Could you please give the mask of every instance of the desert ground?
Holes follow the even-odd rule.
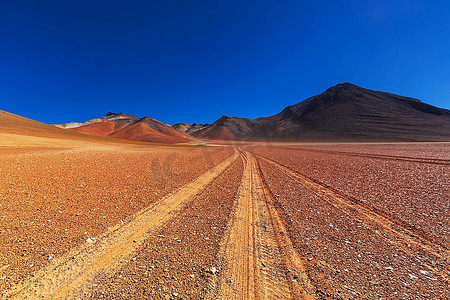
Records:
[[[258,144],[164,145],[88,137],[79,134],[67,139],[56,130],[54,135],[26,136],[11,132],[0,133],[0,294],[3,299],[36,299],[99,298],[118,299],[324,299],[448,299],[450,271],[450,143],[348,144]]]

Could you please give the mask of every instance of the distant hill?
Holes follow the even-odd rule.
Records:
[[[180,143],[190,141],[190,136],[176,130],[169,125],[156,120],[150,117],[139,118],[134,116],[123,113],[111,113],[111,112],[100,118],[96,118],[85,122],[79,123],[74,122],[61,124],[55,126],[68,129],[72,131],[80,132],[99,136],[103,136],[121,139],[130,140],[150,142],[167,143]]]
[[[184,123],[179,123],[172,125],[172,129],[173,128],[181,132],[191,135],[195,132],[205,128],[211,124],[200,124],[196,123],[192,124]]]
[[[4,111],[0,110],[0,146],[10,145],[21,146],[66,147],[71,147],[83,144],[86,145],[88,144],[93,145],[99,143],[103,144],[114,143],[124,143],[125,141],[109,139],[102,137],[84,134],[77,132],[63,129],[33,120]]]
[[[9,134],[43,137],[48,138],[53,138],[78,139],[91,140],[94,138],[74,132],[69,132],[65,130],[43,123],[33,120],[14,114],[4,111],[0,110],[0,133]]]
[[[199,130],[192,132],[192,136],[204,139],[215,139],[261,141],[313,141],[324,142],[335,141],[339,142],[386,141],[450,141],[450,111],[429,105],[416,99],[383,92],[365,89],[349,83],[344,83],[331,87],[321,94],[314,96],[294,105],[287,107],[276,115],[254,119],[223,116],[214,123]]]

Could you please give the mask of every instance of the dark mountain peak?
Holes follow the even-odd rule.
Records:
[[[150,126],[150,127],[159,126],[170,126],[157,120],[151,117],[147,116],[145,117],[141,118],[135,121],[137,122],[134,123],[144,123]]]
[[[214,122],[213,124],[222,124],[226,122],[226,121],[231,119],[231,117],[224,115],[222,115],[219,119]]]
[[[360,93],[364,91],[365,91],[365,89],[353,84],[346,82],[345,83],[341,83],[336,85],[329,88],[324,92],[321,94],[337,94],[353,92],[356,93]]]
[[[103,119],[108,119],[123,118],[130,118],[134,119],[137,118],[133,116],[125,113],[120,112],[120,113],[109,112],[104,116],[100,118]]]

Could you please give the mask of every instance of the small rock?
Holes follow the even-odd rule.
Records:
[[[210,270],[210,271],[214,276],[217,272],[217,269],[215,267],[211,267]]]
[[[96,238],[88,238],[87,241],[88,243],[92,243],[95,242]]]
[[[53,256],[48,256],[47,260],[49,261],[53,260]]]
[[[419,272],[424,275],[429,275],[429,272],[424,270],[420,270]]]
[[[196,276],[193,274],[191,274],[190,277],[193,278]]]

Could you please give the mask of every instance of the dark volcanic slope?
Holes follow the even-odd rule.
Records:
[[[210,125],[211,124],[200,124],[196,123],[192,124],[184,123],[179,123],[172,125],[172,129],[173,128],[180,132],[192,135],[195,132],[205,128],[206,127]]]
[[[275,141],[450,141],[450,111],[432,106],[415,99],[383,92],[368,90],[349,83],[343,83],[330,88],[323,93],[286,108],[280,113],[270,117],[259,118],[254,120],[224,116],[206,128],[193,133],[195,137],[210,139],[217,139]]]
[[[236,140],[249,139],[252,135],[254,130],[258,125],[258,121],[244,118],[222,116],[221,118],[216,121],[212,124],[204,128],[193,133],[192,135],[201,138],[221,140]]]

